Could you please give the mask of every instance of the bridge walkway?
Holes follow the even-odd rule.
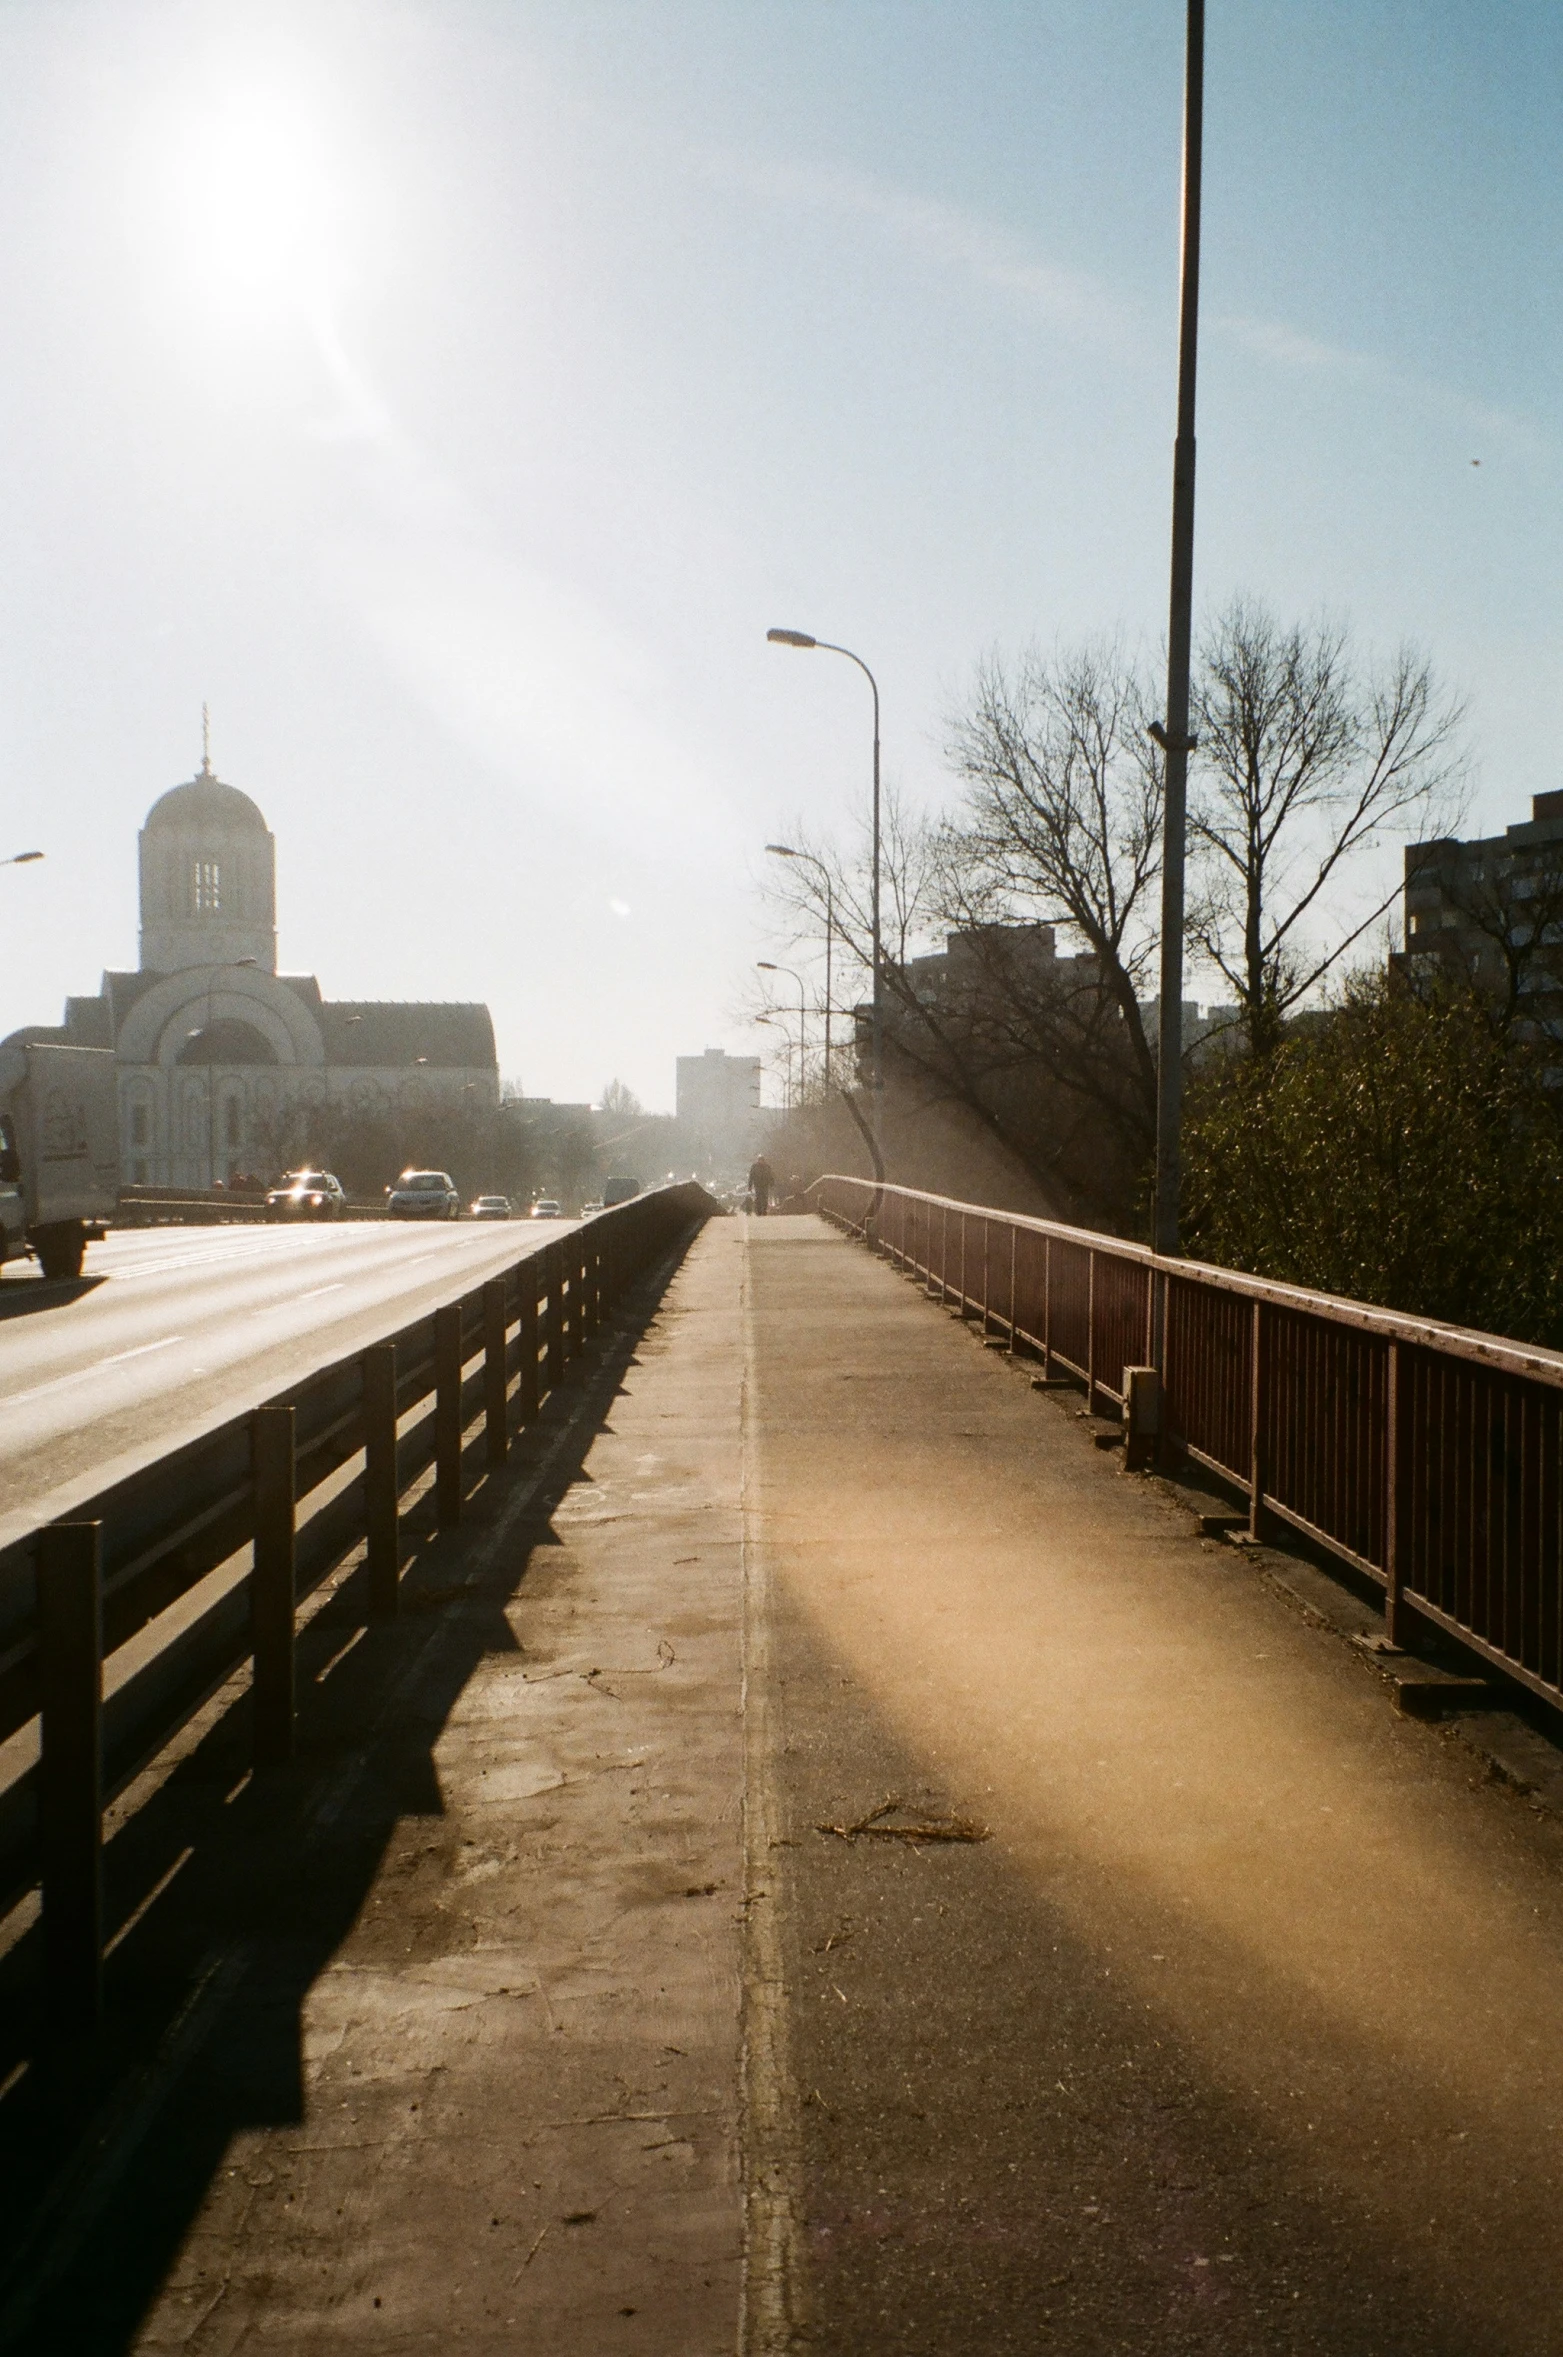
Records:
[[[393,1701],[349,1758],[311,1788],[295,1847],[231,1877],[209,1980],[74,2215],[80,2250],[33,2313],[31,2346],[321,2356],[442,2349],[574,2357],[1035,2352],[1326,2352],[1342,2357],[1536,2357],[1563,2347],[1556,2233],[1563,2088],[1563,1835],[1436,1729],[1395,1717],[1373,1671],[1198,1525],[1172,1492],[1095,1449],[1070,1395],[1046,1396],[885,1265],[811,1218],[710,1224],[641,1338],[604,1371],[605,1420],[587,1453],[504,1483],[428,1611],[381,1635]]]

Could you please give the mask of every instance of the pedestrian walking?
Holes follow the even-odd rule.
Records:
[[[752,1208],[756,1216],[765,1216],[768,1211],[770,1194],[775,1182],[774,1171],[763,1153],[756,1156],[751,1166],[748,1179]]]

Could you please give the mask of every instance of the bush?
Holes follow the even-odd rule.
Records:
[[[1496,1036],[1478,999],[1458,991],[1421,1000],[1387,977],[1351,985],[1341,1005],[1297,1028],[1267,1059],[1229,1061],[1204,1071],[1191,1088],[1185,1138],[1185,1248],[1191,1255],[1248,1272],[1523,1340],[1563,1347],[1563,1105],[1541,1049]]]

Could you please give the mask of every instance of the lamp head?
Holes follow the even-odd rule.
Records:
[[[46,854],[41,850],[28,850],[13,857],[10,864],[27,864],[43,860]]]
[[[772,842],[764,847],[767,854],[791,859],[800,856],[794,848]]]
[[[815,648],[818,644],[817,640],[809,635],[795,630],[780,628],[772,628],[767,631],[767,642],[801,648]]]
[[[772,972],[781,970],[771,961],[756,961],[757,970]]]

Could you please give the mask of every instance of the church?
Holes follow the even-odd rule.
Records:
[[[139,838],[140,960],[136,972],[105,972],[98,995],[68,998],[63,1026],[14,1032],[12,1042],[43,1041],[112,1049],[117,1057],[122,1171],[126,1183],[203,1188],[244,1171],[273,1175],[282,1163],[319,1148],[310,1133],[347,1117],[379,1118],[410,1113],[466,1114],[498,1104],[499,1082],[492,1022],[485,1004],[326,1001],[314,976],[276,973],[275,842],[255,801],[214,774],[208,752],[197,776],[163,794],[150,809]]]

